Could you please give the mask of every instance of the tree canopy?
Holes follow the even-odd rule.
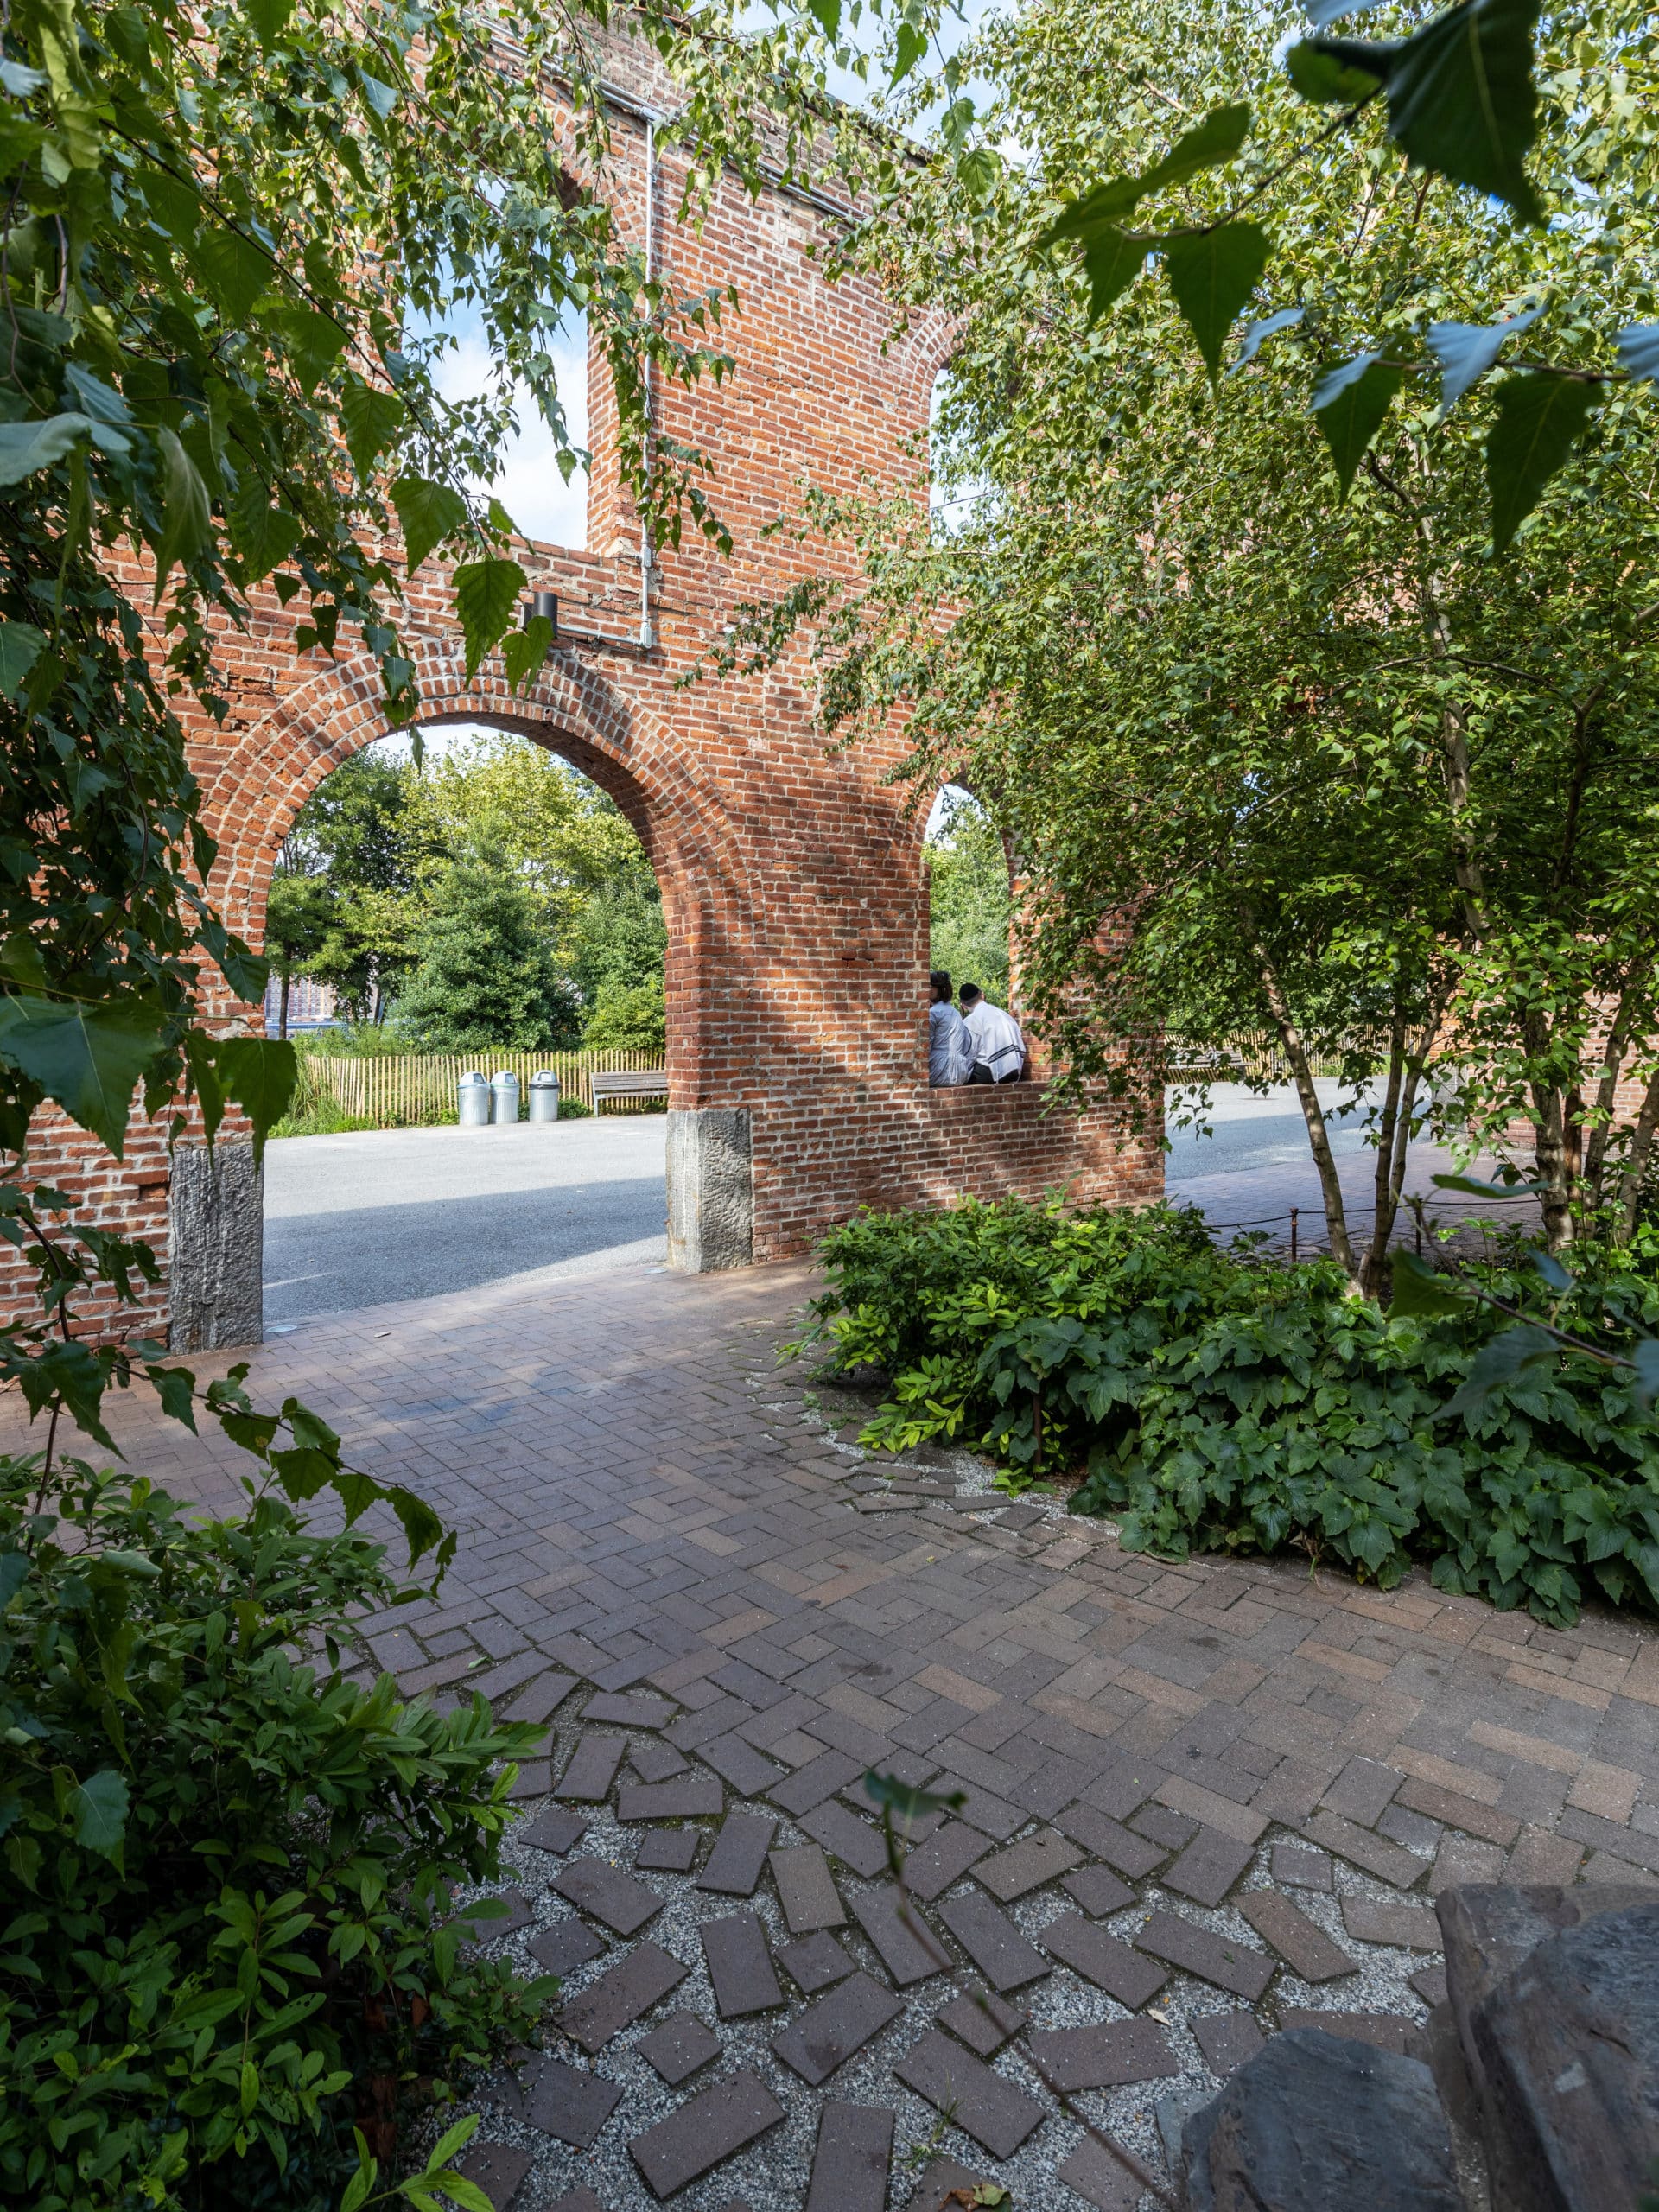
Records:
[[[1618,368],[1613,333],[1653,308],[1657,34],[1646,15],[1554,20],[1542,32],[1542,122],[1528,171],[1548,223],[1401,163],[1381,109],[1366,105],[1306,158],[1307,111],[1272,59],[1293,18],[1236,5],[1042,0],[986,28],[969,58],[992,90],[982,130],[1020,157],[931,170],[849,245],[911,314],[944,309],[955,340],[938,428],[947,470],[980,490],[948,532],[931,531],[915,500],[808,503],[807,521],[851,537],[863,556],[857,585],[810,582],[781,610],[812,626],[825,723],[850,728],[907,705],[917,780],[966,779],[1018,842],[1032,892],[1022,919],[1024,989],[1076,1081],[1106,1078],[1161,1122],[1164,1036],[1208,1043],[1262,1024],[1276,1028],[1299,1078],[1336,1251],[1357,1277],[1373,1278],[1394,1217],[1407,1136],[1427,1113],[1459,1137],[1499,1142],[1517,1115],[1531,1122],[1551,1236],[1570,1235],[1573,1200],[1610,1200],[1611,1075],[1650,1076],[1659,1059],[1653,963],[1659,566],[1653,397]],[[1193,238],[1225,222],[1240,191],[1272,191],[1274,251],[1199,340],[1173,245],[1164,283],[1135,282],[1153,248],[1141,238],[1109,314],[1089,244],[1080,262],[1056,226],[1106,176],[1141,171]],[[1380,1083],[1376,1202],[1369,1256],[1351,1231],[1306,1061],[1348,1046],[1350,1073]],[[1598,404],[1519,504],[1491,456],[1542,395],[1577,388],[1560,361],[1597,378]],[[772,607],[740,626],[726,664],[753,664],[786,626]],[[1500,351],[1467,334],[1505,321],[1510,365],[1465,391]],[[1236,181],[1181,149],[1192,130],[1236,162]],[[1516,316],[1534,318],[1547,365],[1525,366]],[[1206,124],[1249,95],[1251,129]]]

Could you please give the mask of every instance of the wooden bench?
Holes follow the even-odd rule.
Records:
[[[669,1083],[664,1070],[649,1071],[591,1071],[588,1079],[594,1111],[598,1112],[607,1101],[638,1098],[666,1099]]]

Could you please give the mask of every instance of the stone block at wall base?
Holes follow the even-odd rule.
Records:
[[[169,1346],[175,1353],[256,1344],[263,1339],[263,1174],[249,1143],[221,1142],[214,1146],[181,1146],[174,1153],[169,1196]]]
[[[753,1257],[753,1223],[751,1120],[747,1109],[671,1109],[667,1117],[668,1256],[671,1266],[685,1272],[702,1273],[751,1264]]]

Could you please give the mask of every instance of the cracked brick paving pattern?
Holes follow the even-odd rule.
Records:
[[[547,1724],[550,1749],[518,1778],[525,1814],[503,1852],[508,1917],[476,1923],[478,1939],[563,1978],[543,2060],[480,2087],[472,2168],[501,2212],[645,2212],[665,2195],[690,2212],[925,2209],[964,2173],[1009,2185],[1015,2208],[1134,2205],[1135,2189],[1041,2085],[1027,2053],[1049,2052],[1086,2112],[1160,2169],[1164,2133],[1268,2037],[1311,2012],[1338,2031],[1408,2050],[1444,1987],[1432,1897],[1456,1880],[1653,1879],[1659,1872],[1659,1637],[1602,1611],[1565,1634],[1411,1580],[1389,1594],[1289,1561],[1157,1562],[1039,1497],[1010,1509],[966,1454],[876,1463],[849,1442],[859,1408],[773,1355],[812,1276],[795,1264],[693,1280],[640,1270],[516,1294],[512,1285],[315,1321],[255,1354],[250,1387],[263,1402],[295,1390],[342,1431],[353,1462],[418,1486],[461,1537],[438,1601],[404,1609],[371,1630],[363,1662],[440,1701],[481,1689],[505,1715]],[[950,1972],[898,1920],[862,1773],[872,1765],[967,1796],[957,1816],[925,1824],[915,1908]],[[233,1507],[236,1454],[217,1440],[194,1440],[136,1400],[115,1416],[130,1465],[188,1494]],[[976,2007],[975,1956],[1006,1993]]]

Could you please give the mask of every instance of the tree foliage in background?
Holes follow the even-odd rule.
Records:
[[[574,993],[557,972],[550,943],[531,894],[499,855],[487,853],[449,865],[431,885],[429,912],[414,935],[415,970],[397,1008],[398,1028],[421,1048],[437,1052],[484,1052],[493,1046],[519,1050],[569,1049],[577,1041],[579,1009]]]
[[[913,501],[808,502],[807,522],[850,538],[861,557],[857,587],[814,581],[741,624],[720,664],[758,666],[811,626],[826,725],[851,731],[908,706],[917,780],[963,776],[1017,839],[1032,881],[1022,985],[1073,1078],[1135,1090],[1149,1127],[1162,1119],[1160,1034],[1205,1044],[1268,1026],[1296,1075],[1336,1255],[1355,1284],[1376,1288],[1412,1132],[1436,1116],[1450,1135],[1501,1146],[1513,1118],[1528,1121],[1551,1243],[1599,1206],[1626,1233],[1659,1105],[1659,1001],[1653,967],[1659,569],[1653,398],[1640,373],[1655,296],[1659,35],[1646,12],[1594,10],[1552,17],[1539,29],[1538,115],[1522,147],[1547,226],[1523,221],[1514,175],[1479,198],[1444,144],[1398,140],[1373,79],[1326,131],[1272,58],[1296,17],[1233,6],[1050,0],[988,25],[965,59],[988,85],[965,149],[894,188],[845,255],[888,285],[905,315],[950,315],[955,345],[938,425],[944,473],[981,491],[949,533],[930,533]],[[1348,1040],[1348,1073],[1380,1085],[1372,1234],[1349,1219],[1307,1063]],[[1503,41],[1529,87],[1531,17],[1469,3],[1435,21]],[[1615,1079],[1649,1083],[1642,1120],[1610,1143]],[[1411,40],[1433,41],[1421,10],[1400,13]],[[1475,128],[1475,100],[1444,127]]]
[[[505,977],[494,1029],[475,1003],[458,1051],[491,1045],[569,1049],[580,1020],[584,1043],[661,1051],[664,1036],[664,931],[656,880],[638,837],[620,811],[598,787],[537,743],[494,732],[422,760],[377,746],[354,755],[330,775],[301,809],[274,875],[267,942],[283,973],[290,930],[297,963],[308,976],[333,987],[356,1045],[370,1044],[369,1024],[387,1050],[434,1039],[434,1008],[455,1003],[451,936],[430,929],[435,906],[448,910],[459,894],[448,880],[456,868],[495,873],[521,894],[486,920],[474,888],[461,902],[471,918],[465,932],[480,958],[498,941],[516,976],[527,921],[557,973],[558,988],[537,988],[528,1002],[550,1008],[548,1031],[525,1037],[522,978]]]
[[[930,898],[930,966],[948,971],[957,990],[963,982],[976,982],[994,1003],[1007,1007],[1009,997],[1009,935],[1012,920],[1008,868],[1001,835],[979,804],[963,795],[957,798],[926,843],[926,859]]]

